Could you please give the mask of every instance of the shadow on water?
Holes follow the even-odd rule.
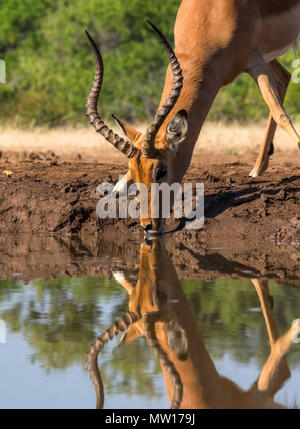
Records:
[[[85,382],[79,381],[78,389],[90,389],[92,385],[88,379],[85,366],[88,345],[92,343],[87,359],[88,369],[95,387],[98,409],[104,406],[128,408],[123,396],[132,397],[141,407],[169,405],[173,408],[277,408],[282,406],[282,400],[278,400],[278,394],[288,380],[288,386],[294,381],[292,393],[299,401],[298,389],[300,373],[298,344],[293,344],[299,329],[291,323],[299,316],[300,288],[299,254],[296,249],[271,247],[254,251],[247,245],[231,248],[212,243],[177,242],[171,239],[164,241],[160,239],[142,243],[126,240],[114,241],[104,238],[72,236],[68,238],[11,236],[5,238],[0,237],[0,319],[4,320],[10,335],[24,341],[30,352],[19,353],[31,366],[43,368],[38,376],[42,381],[44,372],[51,378],[58,372],[65,375],[78,367],[85,373]],[[12,362],[6,362],[7,374],[3,384],[18,384],[14,366],[13,349],[9,351],[9,340],[5,350]],[[119,334],[123,334],[115,350],[107,342]],[[28,395],[35,401],[37,392],[30,391]],[[83,406],[94,406],[90,398]]]

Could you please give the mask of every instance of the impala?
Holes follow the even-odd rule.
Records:
[[[300,0],[182,0],[175,24],[175,53],[160,31],[151,23],[166,50],[170,63],[167,71],[165,84],[158,111],[144,135],[115,117],[126,138],[119,137],[105,124],[97,110],[97,104],[103,80],[103,63],[101,55],[95,43],[88,35],[96,57],[97,68],[93,84],[86,107],[90,122],[101,135],[129,159],[129,171],[115,188],[116,192],[121,192],[126,183],[133,181],[146,185],[149,197],[149,214],[147,218],[141,218],[141,224],[146,232],[156,234],[162,233],[165,221],[161,218],[151,218],[150,202],[151,198],[151,182],[180,183],[190,164],[194,147],[204,122],[215,98],[220,89],[234,81],[241,73],[246,72],[257,82],[263,97],[270,110],[270,114],[266,131],[256,163],[250,174],[253,178],[259,176],[268,168],[269,156],[274,152],[273,141],[277,125],[281,126],[300,148],[300,138],[283,106],[283,101],[291,78],[290,74],[276,59],[296,44],[300,29]]]
[[[88,356],[88,368],[95,387],[97,398],[97,408],[102,408],[104,404],[104,389],[97,361],[99,353],[107,342],[120,332],[125,332],[121,344],[123,346],[144,335],[149,345],[156,353],[160,361],[166,385],[167,392],[172,408],[281,408],[280,404],[276,403],[273,398],[290,376],[290,372],[285,356],[293,342],[294,335],[299,331],[299,325],[295,324],[284,334],[280,337],[272,309],[267,280],[252,280],[256,289],[266,323],[271,350],[268,358],[258,378],[247,391],[242,390],[231,380],[219,374],[206,348],[192,315],[192,311],[170,258],[161,240],[157,238],[148,244],[143,243],[141,247],[139,277],[136,286],[127,280],[122,271],[115,272],[114,276],[130,296],[128,313],[98,337],[91,347]]]

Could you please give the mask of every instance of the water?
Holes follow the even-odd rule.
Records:
[[[17,239],[14,245],[1,254],[2,272],[9,276],[0,280],[0,317],[6,324],[6,342],[0,345],[1,388],[0,408],[96,408],[96,393],[86,366],[88,346],[117,319],[123,316],[129,309],[158,315],[154,326],[162,349],[174,365],[183,385],[183,404],[225,406],[224,397],[229,397],[232,389],[242,398],[258,378],[269,359],[269,368],[277,369],[277,375],[260,380],[276,391],[275,398],[276,403],[290,406],[300,403],[300,344],[286,341],[280,345],[287,348],[287,361],[283,354],[281,364],[271,363],[278,360],[278,350],[270,357],[270,338],[276,340],[290,331],[292,321],[300,315],[300,289],[295,269],[288,281],[259,280],[255,287],[251,279],[253,268],[244,267],[245,278],[227,277],[203,280],[193,273],[187,278],[181,265],[170,258],[170,252],[161,241],[144,244],[129,243],[123,256],[117,243],[94,252],[69,240],[67,252],[64,242],[59,254],[50,238],[46,245],[34,247],[38,241],[21,242]],[[105,345],[98,358],[105,394],[104,408],[169,408],[172,397],[172,382],[167,384],[153,346],[146,341],[142,323],[129,330],[126,343],[118,347],[122,334]],[[220,254],[210,253],[210,273],[216,260],[216,268],[220,269]],[[219,374],[236,384],[233,388],[225,386]],[[190,376],[197,381],[195,389],[188,384]],[[204,399],[199,393],[200,382],[207,395]],[[221,252],[220,246],[211,246],[210,252]],[[71,271],[67,276],[55,276],[64,271]],[[178,349],[186,356],[180,360]],[[214,384],[206,380],[216,376]],[[216,399],[218,391],[224,399]],[[260,301],[257,291],[264,294]],[[85,276],[70,275],[84,272]],[[257,406],[265,401],[260,397]],[[211,369],[212,362],[217,371]]]

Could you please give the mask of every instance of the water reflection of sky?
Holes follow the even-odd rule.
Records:
[[[20,281],[0,281],[0,318],[8,321],[7,344],[0,344],[1,387],[0,394],[0,408],[94,408],[96,400],[94,389],[85,366],[86,352],[91,341],[127,309],[128,299],[124,291],[113,281],[94,279],[57,279],[53,281],[36,280],[25,285]],[[248,389],[256,379],[268,355],[267,335],[255,290],[249,280],[220,280],[219,282],[183,281],[184,289],[189,300],[201,334],[219,372],[238,384],[243,389]],[[100,361],[106,393],[105,408],[169,408],[169,403],[165,391],[164,382],[158,363],[142,338],[131,345],[114,350],[116,343],[108,346],[100,357]],[[275,285],[271,281],[270,288],[275,303],[274,313],[281,334],[285,332],[292,320],[299,315],[300,289]],[[288,355],[292,376],[276,396],[280,402],[290,404],[295,400],[300,403],[299,387],[300,383],[300,344],[294,344]],[[46,347],[49,338],[50,348]],[[67,327],[64,331],[63,322]]]

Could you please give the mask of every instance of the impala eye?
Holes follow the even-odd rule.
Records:
[[[167,168],[163,166],[164,167],[160,167],[157,171],[156,177],[156,181],[159,182],[162,178],[166,176],[167,172]]]

